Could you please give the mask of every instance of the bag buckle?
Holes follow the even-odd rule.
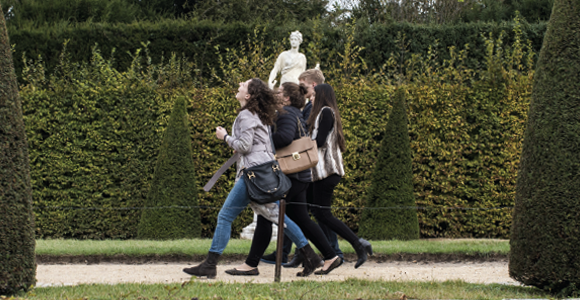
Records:
[[[249,179],[255,178],[256,177],[252,171],[251,173],[249,173],[247,174]]]
[[[299,153],[298,152],[294,152],[293,154],[292,152],[292,157],[294,161],[299,160],[301,157]]]
[[[280,171],[279,165],[273,164],[275,165],[272,165],[273,172],[274,171]]]

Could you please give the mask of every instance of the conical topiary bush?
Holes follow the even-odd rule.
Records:
[[[175,103],[162,143],[152,184],[146,202],[146,207],[152,208],[143,210],[138,228],[138,237],[144,239],[156,239],[160,240],[167,239],[193,238],[200,237],[201,232],[200,215],[198,205],[197,188],[195,180],[191,144],[191,139],[187,124],[186,100],[181,96]]]
[[[419,225],[415,205],[415,200],[413,192],[412,171],[412,160],[405,104],[405,89],[399,88],[395,93],[394,104],[390,114],[373,174],[371,187],[368,194],[367,203],[361,219],[359,233],[362,237],[379,240],[392,239],[407,240],[419,238]]]
[[[510,242],[509,273],[511,277],[527,285],[531,285],[565,295],[580,292],[580,0],[555,0],[553,9],[538,60],[533,87],[516,186],[515,204]]]
[[[15,73],[13,65],[11,50],[3,12],[0,5],[0,295],[9,295],[21,290],[26,290],[36,283],[35,241],[34,234],[34,218],[32,212],[32,196],[28,147]]]

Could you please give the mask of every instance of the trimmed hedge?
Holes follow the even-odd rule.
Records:
[[[580,261],[579,257],[580,241],[580,53],[580,1],[556,0],[553,9],[544,43],[539,57],[523,146],[521,163],[516,188],[515,206],[511,240],[509,271],[511,277],[527,285],[532,285],[565,296],[580,294]]]
[[[103,59],[98,51],[94,51],[90,65],[80,66],[67,62],[66,57],[54,77],[44,78],[42,66],[38,64],[26,64],[25,75],[31,83],[22,88],[24,112],[27,133],[29,138],[34,204],[38,208],[35,212],[37,221],[36,230],[39,238],[62,237],[83,239],[116,238],[129,238],[135,235],[140,212],[130,208],[142,206],[152,178],[159,145],[169,109],[167,99],[160,97],[148,83],[116,71]],[[99,207],[88,211],[86,207]]]
[[[233,169],[226,173],[208,194],[200,188],[232,153],[214,138],[214,127],[229,127],[235,119],[237,104],[233,97],[237,82],[249,76],[267,78],[272,62],[261,54],[272,50],[251,45],[262,44],[252,40],[246,49],[223,58],[221,68],[228,76],[217,87],[193,87],[196,79],[190,76],[195,65],[174,57],[163,64],[147,64],[148,59],[138,52],[127,72],[120,72],[94,49],[91,63],[78,65],[64,58],[55,75],[48,78],[41,64],[27,62],[23,77],[29,82],[22,89],[24,112],[31,148],[32,174],[37,221],[37,233],[41,237],[110,238],[135,238],[141,210],[131,207],[143,207],[153,174],[155,162],[173,99],[182,94],[189,100],[188,111],[198,192],[203,237],[212,237],[218,211],[233,185]],[[422,237],[508,237],[514,196],[515,177],[529,101],[534,53],[526,49],[516,26],[514,43],[507,44],[500,38],[484,38],[485,58],[480,62],[484,69],[470,69],[467,64],[468,50],[453,48],[442,55],[433,50],[424,55],[390,56],[382,72],[361,75],[362,64],[350,37],[344,45],[351,50],[330,56],[340,68],[326,70],[325,74],[334,74],[328,83],[335,87],[342,116],[347,149],[344,154],[346,175],[335,191],[335,205],[347,208],[334,211],[336,215],[356,232],[371,182],[372,171],[385,133],[381,124],[387,124],[393,89],[392,80],[402,81],[407,96],[411,150],[413,154],[413,183]],[[251,211],[247,210],[233,224],[233,234],[237,233],[253,219]],[[99,207],[99,210],[70,210],[43,206],[76,207]],[[443,55],[451,57],[440,65],[434,57]],[[347,80],[335,74],[350,74]]]
[[[39,238],[67,238],[90,239],[117,238],[136,238],[138,225],[152,181],[161,143],[173,102],[177,96],[187,94],[188,123],[192,138],[193,158],[200,184],[206,181],[232,153],[212,138],[214,127],[233,123],[237,103],[231,96],[231,89],[199,90],[191,89],[191,79],[182,71],[192,67],[185,62],[174,57],[162,65],[142,66],[137,58],[128,72],[120,72],[113,68],[111,62],[104,59],[97,48],[92,48],[91,64],[76,64],[69,61],[66,54],[61,55],[61,63],[53,77],[46,76],[41,61],[26,61],[24,76],[29,83],[22,87],[23,110],[30,147],[31,172],[36,220],[36,231]],[[234,172],[223,176],[209,194],[198,187],[199,205],[207,207],[200,209],[203,236],[211,236],[215,227],[218,210],[233,184]],[[234,232],[239,231],[253,219],[248,209],[233,225]]]
[[[0,210],[1,214],[0,221],[0,295],[12,294],[22,290],[27,290],[36,283],[35,239],[34,232],[34,221],[32,213],[32,197],[28,148],[23,119],[22,110],[14,68],[12,62],[12,55],[3,12],[0,5]]]
[[[413,191],[412,162],[412,157],[407,123],[408,123],[406,110],[405,95],[406,91],[398,88],[395,92],[394,102],[385,131],[380,150],[375,166],[375,170],[372,177],[372,184],[365,207],[370,209],[364,211],[361,219],[359,235],[374,240],[385,240],[389,239],[406,240],[419,238],[419,225],[416,210],[408,208],[415,206],[415,199]],[[385,210],[380,208],[390,208]]]
[[[138,228],[138,237],[142,239],[160,239],[199,238],[201,233],[200,220],[197,191],[194,166],[192,156],[190,135],[187,122],[186,100],[180,96],[176,101],[164,137],[159,154],[157,165],[149,193],[144,206],[153,208],[143,210]],[[155,207],[175,207],[163,209],[155,209]],[[193,207],[187,209],[181,207]]]
[[[257,28],[263,28],[263,32],[257,39],[271,45],[286,41],[291,31],[300,30],[304,38],[301,48],[308,58],[309,67],[320,61],[323,70],[338,68],[335,57],[337,53],[343,53],[350,33],[349,26],[330,26],[316,20],[285,27],[263,27],[250,23],[215,23],[207,21],[164,20],[154,23],[148,21],[136,22],[130,24],[80,23],[73,26],[61,26],[37,28],[23,28],[9,27],[9,33],[15,46],[15,57],[21,58],[25,52],[28,57],[36,58],[41,55],[50,74],[59,63],[59,54],[65,41],[70,40],[68,50],[72,62],[87,62],[91,56],[91,48],[97,44],[104,53],[111,53],[112,49],[116,49],[115,59],[112,66],[121,71],[127,70],[132,63],[134,50],[142,47],[142,43],[149,43],[148,52],[154,63],[159,63],[163,56],[168,57],[170,53],[182,54],[193,62],[197,81],[204,83],[210,81],[212,68],[219,69],[220,63],[218,53],[224,56],[228,54],[228,49],[239,49],[253,34]],[[461,48],[468,43],[471,49],[465,62],[468,67],[474,69],[483,68],[486,54],[484,35],[492,34],[497,37],[503,30],[506,34],[503,41],[507,44],[513,44],[515,37],[513,29],[517,23],[507,22],[501,24],[489,23],[474,23],[451,25],[417,25],[405,23],[385,24],[359,24],[355,29],[354,44],[362,48],[360,53],[369,70],[380,71],[391,54],[405,51],[410,54],[427,55],[431,46],[440,54],[431,58],[442,64],[450,58],[448,48],[453,46]],[[521,30],[521,40],[531,40],[532,50],[539,51],[546,26],[544,22],[536,24],[525,24]],[[279,53],[277,47],[271,47],[262,55],[266,57]],[[14,62],[17,74],[21,73],[23,66],[21,59]],[[327,78],[338,80],[341,76]],[[283,46],[287,49],[289,45],[285,42]]]

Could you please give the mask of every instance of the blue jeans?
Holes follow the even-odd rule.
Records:
[[[235,184],[233,188],[230,192],[218,215],[217,225],[209,252],[217,253],[221,255],[229,242],[231,234],[231,224],[235,219],[246,207],[249,203],[250,199],[247,193],[246,185],[243,179],[239,179]],[[291,220],[285,216],[285,223],[286,225],[285,232],[299,248],[306,246],[308,242],[306,238],[298,226]]]

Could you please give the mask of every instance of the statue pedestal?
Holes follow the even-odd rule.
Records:
[[[253,222],[244,228],[243,229],[240,235],[242,239],[252,240],[256,226],[257,226],[257,215],[255,212],[254,215]],[[271,241],[273,241],[277,239],[278,228],[276,224],[272,224],[272,236]]]

